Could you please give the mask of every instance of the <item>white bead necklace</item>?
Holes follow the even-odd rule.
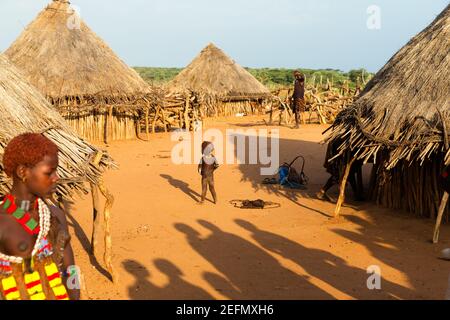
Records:
[[[38,203],[39,221],[40,231],[37,238],[32,252],[31,257],[34,257],[37,252],[38,252],[41,241],[47,236],[50,229],[50,225],[51,215],[50,210],[45,202],[38,197]],[[8,256],[0,253],[0,259],[11,263],[18,264],[22,264],[24,260],[22,257]]]

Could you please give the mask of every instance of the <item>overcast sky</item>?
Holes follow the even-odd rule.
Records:
[[[363,67],[373,72],[382,67],[393,54],[413,36],[427,26],[449,4],[447,0],[247,0],[74,0],[71,3],[79,8],[81,16],[94,31],[107,42],[124,61],[132,66],[182,67],[189,63],[208,42],[213,42],[223,49],[241,65],[250,67],[325,68],[347,70]],[[6,50],[24,28],[50,0],[0,0],[0,51]],[[372,26],[377,27],[377,12],[373,11],[369,14],[366,10],[374,4],[380,9],[380,29],[370,29],[367,25],[368,19]]]

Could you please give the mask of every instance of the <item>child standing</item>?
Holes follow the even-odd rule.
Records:
[[[198,166],[198,171],[200,175],[201,173],[202,179],[202,195],[201,200],[198,204],[203,204],[207,193],[208,186],[211,193],[213,197],[214,204],[218,203],[217,202],[217,197],[216,192],[214,186],[214,172],[219,166],[216,159],[213,154],[214,149],[214,145],[208,141],[204,141],[202,144],[202,158]]]

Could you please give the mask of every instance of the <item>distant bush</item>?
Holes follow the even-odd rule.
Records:
[[[150,83],[159,84],[163,84],[168,82],[178,75],[183,69],[181,68],[167,68],[147,67],[133,67],[140,75],[144,80]]]
[[[325,85],[329,81],[337,86],[341,85],[347,80],[350,88],[354,88],[358,82],[368,81],[373,75],[363,69],[352,70],[346,73],[340,70],[328,69],[321,69],[317,70],[309,69],[297,69],[305,74],[307,84],[317,84],[321,82]],[[248,71],[263,84],[270,88],[274,88],[292,85],[294,79],[293,75],[294,69],[274,68],[244,68]],[[159,84],[163,84],[168,82],[171,80],[183,70],[182,68],[168,68],[146,67],[135,67],[134,69],[140,74],[143,79],[150,83]]]

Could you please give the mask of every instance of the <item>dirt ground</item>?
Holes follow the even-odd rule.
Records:
[[[220,202],[216,205],[209,202],[202,206],[196,204],[201,192],[200,179],[195,165],[173,165],[171,158],[171,149],[178,141],[172,142],[168,132],[150,136],[150,141],[115,142],[105,147],[120,165],[120,169],[108,172],[104,178],[115,198],[112,222],[114,265],[119,279],[115,285],[106,278],[101,255],[96,259],[88,254],[92,222],[91,197],[76,199],[69,218],[77,262],[85,275],[88,299],[340,299],[444,299],[449,282],[450,262],[438,259],[441,250],[450,246],[450,226],[445,226],[441,231],[441,243],[435,246],[430,243],[433,227],[433,221],[414,218],[403,213],[380,208],[370,203],[359,203],[352,201],[351,191],[348,192],[348,201],[342,211],[343,219],[337,222],[329,218],[334,211],[334,204],[315,199],[315,194],[328,177],[322,165],[326,148],[319,144],[326,126],[308,125],[296,130],[284,127],[266,127],[257,117],[209,120],[206,128],[265,129],[280,129],[280,162],[289,161],[300,153],[306,157],[306,174],[311,178],[307,190],[294,191],[261,184],[260,165],[222,165],[216,173],[216,187]],[[259,199],[281,203],[281,208],[264,210],[239,210],[228,203],[231,199]],[[368,290],[367,283],[369,266],[379,266],[382,275],[381,290]],[[337,198],[336,187],[331,194]]]

